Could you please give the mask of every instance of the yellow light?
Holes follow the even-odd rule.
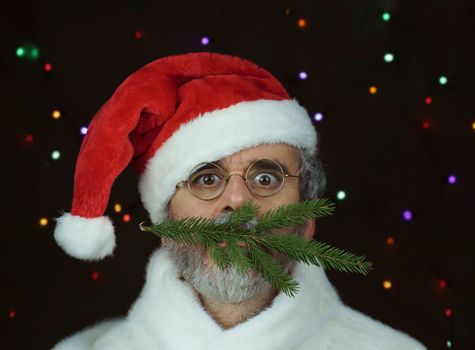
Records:
[[[376,86],[371,86],[369,89],[370,94],[375,94],[377,93],[377,89]]]
[[[47,220],[49,219],[42,217],[44,218],[40,218],[39,222],[40,226],[44,227],[47,226],[49,221]]]
[[[116,203],[114,206],[114,210],[116,213],[120,213],[122,211],[122,207],[120,203]]]
[[[390,289],[392,286],[392,282],[388,280],[384,280],[383,283],[383,287],[386,289]]]
[[[297,25],[301,28],[303,28],[307,26],[307,22],[306,19],[302,18],[300,18],[297,23],[299,24]]]
[[[472,128],[475,132],[475,122],[473,122],[472,124]]]
[[[52,113],[53,120],[54,119],[59,119],[61,116],[61,112],[58,110],[54,110]]]
[[[388,246],[389,246],[393,245],[395,241],[393,237],[387,237],[386,242]]]

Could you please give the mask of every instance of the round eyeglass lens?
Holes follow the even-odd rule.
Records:
[[[262,159],[251,164],[246,174],[246,182],[250,191],[256,195],[263,197],[271,196],[280,191],[284,183],[284,172],[281,166],[275,161],[267,159]]]
[[[195,167],[192,171],[187,183],[189,189],[192,194],[200,199],[207,200],[213,199],[220,195],[226,184],[224,172],[214,163],[202,163]]]

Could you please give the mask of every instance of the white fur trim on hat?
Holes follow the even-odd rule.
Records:
[[[262,100],[241,102],[227,108],[204,113],[191,121],[183,125],[169,138],[147,163],[146,168],[139,181],[139,190],[142,201],[153,223],[158,223],[164,220],[166,216],[166,206],[176,189],[176,184],[186,179],[193,167],[202,162],[214,161],[233,154],[241,150],[263,144],[286,143],[305,150],[309,154],[315,154],[317,141],[316,132],[305,109],[295,99],[289,100]]]
[[[58,245],[63,248],[66,253],[73,257],[84,260],[99,260],[112,253],[115,247],[115,237],[113,225],[110,219],[105,216],[94,218],[87,218],[78,216],[74,216],[69,213],[65,213],[60,217],[56,219],[57,222],[54,233],[54,237]]]

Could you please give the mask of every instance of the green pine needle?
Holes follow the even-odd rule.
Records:
[[[372,268],[372,263],[365,260],[366,256],[359,256],[341,249],[316,241],[292,234],[269,234],[270,230],[303,224],[314,218],[327,216],[332,214],[335,208],[334,203],[327,199],[317,199],[286,205],[264,213],[255,226],[251,228],[245,226],[258,215],[259,207],[253,202],[248,202],[235,211],[226,223],[217,223],[212,219],[193,217],[175,221],[165,221],[157,225],[147,226],[140,224],[140,230],[152,233],[156,236],[166,238],[185,245],[203,245],[219,268],[224,269],[231,265],[244,275],[250,269],[255,268],[266,281],[289,296],[294,296],[298,291],[298,283],[284,271],[278,262],[263,249],[278,252],[296,261],[345,272],[354,272],[366,275]],[[248,248],[241,248],[237,242],[244,242]],[[226,248],[220,247],[219,242],[226,242]]]

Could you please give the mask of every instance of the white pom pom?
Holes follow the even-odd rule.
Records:
[[[103,259],[106,255],[111,255],[116,245],[115,240],[114,228],[111,221],[108,217],[104,216],[96,218],[87,218],[78,216],[74,216],[69,213],[65,213],[61,217],[56,219],[57,222],[54,233],[54,237],[58,245],[68,254],[73,257],[84,260],[98,260]]]

